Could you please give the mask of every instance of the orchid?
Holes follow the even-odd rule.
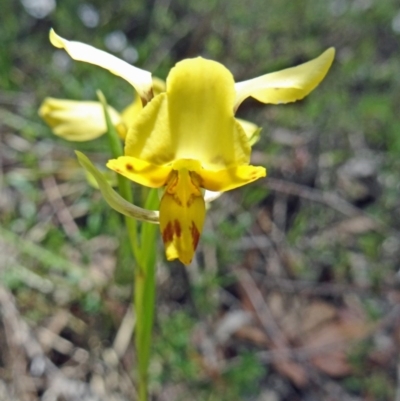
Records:
[[[235,112],[246,98],[252,97],[263,103],[280,104],[300,100],[310,93],[323,79],[331,66],[334,56],[334,49],[330,48],[316,58],[299,66],[268,74],[236,84],[231,73],[220,63],[200,57],[180,61],[170,71],[166,81],[166,91],[155,94],[151,73],[133,66],[105,52],[85,44],[66,40],[51,30],[50,39],[54,46],[65,49],[73,59],[102,67],[121,77],[133,86],[141,101],[133,119],[124,120],[127,127],[124,155],[108,162],[106,167],[145,187],[164,189],[159,208],[159,218],[160,228],[168,260],[178,259],[186,265],[191,262],[202,231],[206,210],[204,195],[205,191],[222,192],[234,189],[266,176],[266,168],[250,165],[250,156],[256,127],[235,119]]]

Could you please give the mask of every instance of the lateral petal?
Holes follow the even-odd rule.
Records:
[[[118,131],[121,131],[122,135],[120,134],[121,138],[125,140],[128,130],[129,132],[129,127],[132,125],[143,108],[142,103],[142,102],[139,96],[135,96],[135,98],[133,102],[124,109],[121,113],[121,119],[122,121],[120,125],[120,130]]]
[[[163,165],[171,162],[175,159],[176,149],[176,145],[174,142],[173,135],[170,129],[168,111],[168,103],[166,93],[161,93],[153,98],[140,113],[130,127],[125,142],[125,155],[130,156],[158,165]]]
[[[241,82],[235,84],[236,95],[234,109],[237,109],[244,99],[251,96],[263,103],[267,103],[278,104],[292,102],[302,99],[310,93],[323,79],[327,73],[333,61],[335,53],[335,48],[330,48],[316,58],[298,66],[267,74],[256,78]]]
[[[50,41],[55,47],[65,49],[67,52],[74,60],[81,61],[96,65],[103,68],[124,79],[132,85],[139,94],[144,104],[148,102],[152,97],[152,82],[151,73],[131,65],[124,61],[104,51],[83,43],[74,41],[69,41],[57,35],[52,28],[50,31]]]
[[[108,161],[107,166],[109,168],[131,180],[141,185],[153,188],[158,188],[164,186],[171,171],[171,166],[159,166],[140,159],[129,156],[122,156],[117,159],[112,159]]]

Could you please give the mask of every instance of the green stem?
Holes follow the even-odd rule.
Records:
[[[141,250],[139,247],[137,235],[137,221],[134,219],[127,216],[124,216],[126,226],[133,254],[136,261],[138,261],[141,257]],[[120,195],[130,202],[133,203],[129,198],[133,199],[131,189],[125,184],[129,184],[125,178],[119,175],[118,176],[118,184]],[[120,178],[122,178],[124,182],[120,182]],[[130,196],[125,196],[129,194]]]
[[[135,342],[137,352],[140,389],[143,393],[142,397],[148,397],[144,395],[147,390],[148,376],[148,369],[150,360],[151,342],[151,337],[154,319],[155,293],[155,283],[156,249],[158,228],[155,224],[143,223],[141,236],[142,256],[140,264],[144,268],[135,270],[134,300],[137,317]],[[148,195],[145,208],[150,209],[155,209],[158,205],[158,196],[156,190],[151,190]],[[148,398],[140,398],[140,401],[144,401]]]
[[[125,221],[134,257],[136,261],[136,268],[134,274],[134,294],[133,301],[136,314],[135,344],[137,354],[139,394],[139,401],[148,401],[148,371],[150,359],[151,343],[151,337],[154,319],[155,293],[155,273],[157,236],[158,228],[155,224],[143,223],[139,243],[137,221],[129,217],[125,217]],[[113,157],[117,158],[123,154],[121,142],[112,123],[107,110],[107,103],[103,94],[98,91],[98,96],[103,106],[108,130],[108,135],[110,142],[110,146]],[[131,188],[127,179],[118,174],[118,184],[120,195],[128,201],[132,203],[133,199]],[[150,190],[145,204],[145,208],[155,210],[158,206],[158,195],[156,190]]]

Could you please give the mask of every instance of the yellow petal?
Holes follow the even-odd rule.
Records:
[[[160,203],[160,227],[163,240],[165,246],[166,256],[169,261],[178,258],[183,264],[188,265],[191,261],[196,250],[204,222],[205,214],[205,203],[196,178],[186,168],[172,173],[167,187]]]
[[[168,113],[166,93],[162,93],[151,100],[138,116],[129,130],[126,138],[125,147],[125,155],[134,157],[156,165],[162,165],[172,162],[175,158],[175,148],[173,136],[169,127]]]
[[[133,102],[128,106],[121,112],[121,124],[117,128],[118,132],[122,139],[125,139],[130,126],[131,126],[143,108],[141,100],[139,96],[136,96]]]
[[[243,129],[245,133],[248,140],[249,145],[252,146],[259,140],[262,128],[253,123],[243,119],[236,118],[236,119],[239,123]]]
[[[67,140],[74,141],[86,141],[94,139],[104,134],[107,129],[105,121],[103,109],[99,102],[91,101],[75,101],[62,99],[46,98],[40,107],[39,112],[40,117],[51,127],[55,135],[62,137]],[[122,119],[116,110],[109,106],[108,111],[114,125],[118,125]]]
[[[129,131],[126,140],[125,154],[145,160],[155,164],[165,164],[177,159],[192,159],[201,160],[202,165],[208,169],[215,170],[239,164],[245,164],[249,163],[250,147],[247,138],[241,126],[234,118],[233,113],[234,85],[233,78],[229,71],[219,63],[200,58],[190,59],[179,62],[171,71],[167,79],[167,92],[157,96],[147,105]]]
[[[122,119],[122,123],[117,128],[120,135],[122,139],[125,139],[127,131],[136,119],[138,115],[143,108],[143,106],[140,97],[136,95],[134,101],[122,111],[121,115]],[[156,77],[152,77],[153,87],[153,92],[154,96],[155,96],[166,91],[166,87],[165,81],[161,79]]]
[[[101,173],[82,152],[76,151],[79,162],[85,170],[93,176],[97,182],[104,198],[109,205],[111,207],[120,213],[136,219],[153,223],[159,223],[159,213],[156,211],[143,209],[130,203],[123,198],[115,191],[112,188],[105,177]]]
[[[200,186],[210,191],[218,192],[230,190],[247,184],[266,176],[266,171],[264,167],[253,166],[249,165],[244,165],[235,167],[218,171],[202,170],[198,173],[200,177]]]
[[[250,96],[264,103],[269,103],[276,104],[292,102],[302,99],[310,93],[323,79],[327,73],[333,61],[335,52],[334,48],[330,48],[316,58],[299,66],[268,74],[256,78],[241,82],[235,84],[236,95],[235,104],[235,111],[243,100]]]
[[[135,182],[141,185],[153,188],[158,188],[164,186],[171,171],[171,166],[158,166],[130,156],[122,156],[117,159],[108,160],[107,167]]]
[[[122,60],[104,51],[95,48],[89,45],[82,43],[73,41],[69,41],[57,35],[52,28],[50,31],[50,41],[55,47],[65,49],[67,52],[74,60],[81,61],[96,65],[103,68],[124,79],[132,85],[139,94],[145,105],[152,97],[152,82],[151,73],[133,66]]]

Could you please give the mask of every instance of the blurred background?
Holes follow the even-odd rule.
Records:
[[[109,208],[98,191],[90,186],[72,151],[78,148],[100,165],[108,159],[107,138],[78,144],[55,137],[36,113],[45,96],[82,100],[96,100],[96,89],[102,89],[111,105],[120,111],[134,99],[130,85],[100,68],[72,61],[66,53],[51,46],[47,37],[51,26],[63,37],[97,46],[164,79],[177,60],[198,55],[222,62],[239,81],[308,61],[332,45],[337,49],[334,65],[321,85],[306,100],[288,105],[263,105],[251,100],[244,101],[237,114],[262,126],[261,140],[255,145],[251,163],[267,166],[269,177],[219,197],[211,206],[195,261],[188,268],[159,259],[157,274],[157,307],[150,377],[153,400],[252,400],[256,401],[335,400],[400,400],[400,278],[398,274],[400,255],[400,4],[394,0],[217,1],[143,0],[124,1],[28,0],[1,0],[0,23],[0,400],[135,400],[134,351],[130,339],[134,325],[130,309],[133,265],[120,215]]]

